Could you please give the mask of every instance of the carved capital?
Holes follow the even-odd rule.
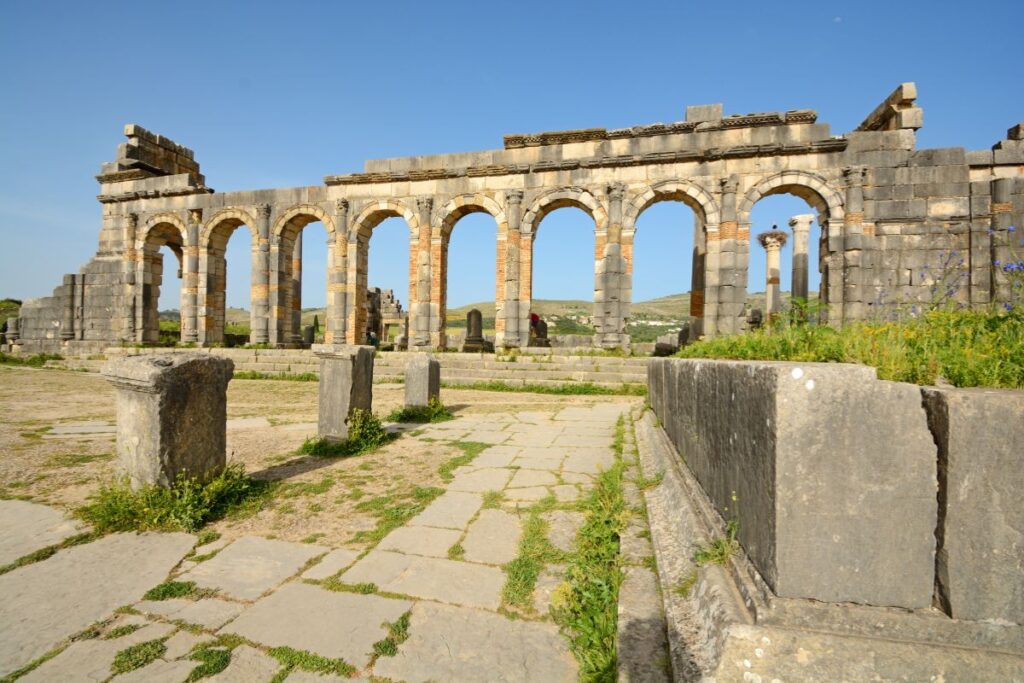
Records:
[[[851,166],[843,169],[843,174],[846,179],[847,184],[853,186],[858,186],[863,185],[867,169],[863,166]]]
[[[521,204],[523,199],[524,195],[523,191],[519,190],[510,190],[505,193],[506,204],[510,205],[515,204]]]
[[[606,190],[610,200],[617,201],[621,201],[625,194],[626,190],[626,186],[622,183],[611,183]]]
[[[784,246],[787,240],[787,233],[780,230],[772,230],[758,234],[758,240],[762,246],[768,251],[777,250]]]
[[[734,175],[724,178],[720,181],[722,192],[728,194],[735,194],[738,190],[738,178]]]
[[[203,209],[188,209],[188,219],[190,223],[196,224],[200,224],[202,221],[203,213]]]
[[[347,213],[350,205],[348,199],[342,198],[335,201],[335,213],[340,214]]]
[[[256,204],[255,208],[258,218],[269,218],[271,213],[271,205],[267,203]]]
[[[417,197],[416,202],[417,206],[421,213],[428,213],[432,210],[433,202],[433,197]]]
[[[134,228],[138,227],[139,217],[137,213],[132,212],[127,214],[126,220],[128,227]]]

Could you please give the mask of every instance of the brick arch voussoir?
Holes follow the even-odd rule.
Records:
[[[432,237],[436,238],[449,235],[457,222],[462,218],[471,213],[486,213],[492,216],[499,226],[507,224],[507,219],[503,208],[494,198],[487,194],[477,192],[464,194],[454,197],[432,215],[431,227]]]
[[[701,185],[687,181],[667,180],[655,184],[634,195],[628,202],[624,216],[624,229],[634,229],[640,214],[654,204],[663,201],[682,201],[692,209],[703,214],[705,229],[715,229],[720,221],[720,214],[718,206],[710,192]]]
[[[149,217],[146,221],[143,229],[137,240],[138,246],[144,246],[148,243],[153,230],[162,225],[172,225],[180,234],[182,247],[190,246],[188,239],[188,231],[184,221],[177,213],[171,212],[162,212]]]
[[[567,204],[577,206],[590,215],[595,220],[595,231],[600,232],[607,230],[608,218],[607,210],[601,201],[590,192],[583,188],[574,186],[553,189],[536,197],[523,217],[522,224],[530,234],[534,234],[540,221],[551,211]]]
[[[409,208],[405,203],[394,199],[372,201],[363,208],[350,225],[349,237],[350,241],[356,240],[360,234],[366,236],[383,220],[390,217],[399,217],[404,219],[411,234],[418,233],[420,223],[416,213]]]
[[[259,237],[258,231],[254,217],[244,210],[236,208],[227,208],[218,211],[205,223],[200,234],[200,245],[201,249],[207,249],[214,232],[224,223],[230,221],[236,221],[241,225],[247,226],[255,244]],[[237,225],[231,228],[234,229]]]
[[[288,226],[295,218],[304,216],[313,218],[309,222],[318,221],[322,222],[329,236],[334,236],[335,228],[333,219],[328,212],[318,205],[305,203],[294,205],[287,208],[281,213],[275,223],[270,234],[279,240]]]
[[[756,203],[765,197],[777,193],[775,188],[802,188],[810,191],[812,198],[800,196],[822,214],[823,208],[826,215],[820,217],[820,220],[842,221],[844,214],[842,194],[830,185],[826,179],[810,172],[789,170],[781,172],[765,177],[749,190],[745,194],[737,210],[738,222],[742,225],[750,225],[750,213]],[[814,196],[818,201],[815,206]]]

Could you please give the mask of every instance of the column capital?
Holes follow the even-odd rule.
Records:
[[[189,209],[187,213],[188,215],[188,222],[195,224],[201,224],[203,217],[203,209]]]
[[[812,214],[802,214],[794,216],[789,219],[788,224],[794,233],[805,231],[809,231],[811,223],[815,220],[815,216]]]
[[[510,190],[505,192],[505,196],[506,204],[521,204],[524,194],[522,190]]]
[[[843,169],[843,174],[849,185],[863,185],[867,169],[865,166],[851,166]]]
[[[433,197],[417,197],[416,202],[418,209],[422,212],[428,213],[432,210],[433,202]]]
[[[258,218],[269,218],[271,213],[271,205],[268,203],[260,203],[255,206],[256,212]]]
[[[340,214],[341,213],[346,213],[349,209],[350,205],[349,200],[345,198],[335,200],[335,212]]]
[[[736,193],[738,190],[739,181],[737,175],[731,175],[720,180],[722,192],[727,193]]]
[[[607,194],[611,200],[622,200],[626,191],[626,185],[622,183],[617,182],[609,185],[606,189]]]
[[[762,247],[769,251],[777,250],[784,246],[787,240],[787,233],[780,230],[774,229],[758,234],[758,240]]]

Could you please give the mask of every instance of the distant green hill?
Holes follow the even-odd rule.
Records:
[[[0,299],[0,326],[8,318],[18,316],[22,302],[19,300],[9,298]]]

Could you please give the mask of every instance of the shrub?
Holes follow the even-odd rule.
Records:
[[[307,439],[299,449],[298,453],[324,457],[349,457],[369,452],[375,450],[396,437],[385,430],[380,420],[369,411],[355,409],[349,419],[349,434],[347,439],[340,441],[333,441],[321,438],[315,438]]]
[[[139,530],[196,531],[208,522],[238,511],[259,509],[273,487],[273,483],[248,478],[241,464],[233,464],[205,484],[193,477],[180,476],[173,486],[167,488],[149,485],[133,491],[126,477],[101,486],[77,512],[80,517],[94,525],[97,531],[104,532]]]
[[[436,398],[431,398],[426,406],[413,406],[397,409],[387,416],[387,420],[392,422],[407,423],[433,423],[446,421],[454,419],[454,415]]]

